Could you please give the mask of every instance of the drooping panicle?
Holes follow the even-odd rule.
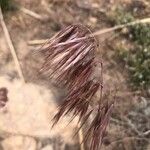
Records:
[[[40,51],[44,54],[45,61],[42,66],[40,71],[45,74],[57,85],[61,87],[63,86],[67,89],[67,93],[63,100],[63,101],[53,119],[55,125],[60,119],[60,118],[69,113],[72,113],[73,118],[78,115],[81,125],[79,129],[85,125],[89,118],[92,118],[89,128],[85,136],[85,139],[91,139],[90,150],[99,150],[109,119],[113,107],[113,103],[109,103],[108,101],[102,101],[103,78],[102,75],[102,62],[100,62],[101,66],[99,66],[101,71],[99,73],[97,77],[95,72],[98,66],[97,64],[96,57],[97,42],[93,36],[92,37],[89,29],[82,25],[71,25],[63,29],[46,43]],[[93,100],[98,94],[98,92],[100,96],[97,105],[98,107],[92,107]]]

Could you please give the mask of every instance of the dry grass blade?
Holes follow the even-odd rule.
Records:
[[[60,118],[64,115],[66,115],[71,112],[73,113],[73,116],[77,116],[78,114],[80,120],[86,116],[88,111],[89,111],[89,106],[92,99],[94,95],[95,95],[99,88],[100,84],[96,83],[92,82],[94,81],[90,81],[88,82],[82,86],[76,89],[77,90],[72,90],[65,99],[63,104],[61,105],[59,110],[57,114],[55,115],[54,120],[54,124],[58,122]]]
[[[19,62],[15,49],[11,40],[11,38],[6,25],[4,20],[1,8],[1,5],[0,7],[0,23],[1,23],[4,34],[9,48],[15,63],[18,74],[23,83],[25,83],[25,78],[24,78],[20,63]]]
[[[90,150],[99,150],[102,142],[103,136],[104,138],[105,131],[109,121],[109,118],[111,114],[113,106],[113,103],[110,104],[106,103],[102,106],[104,107],[99,107],[96,113],[95,117],[92,122],[89,129],[88,128],[87,134],[85,138],[85,139],[89,137],[90,135],[91,137]]]

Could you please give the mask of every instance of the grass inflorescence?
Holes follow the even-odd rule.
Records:
[[[111,114],[113,106],[113,102],[108,101],[108,99],[103,100],[102,97],[103,82],[102,78],[102,62],[99,62],[100,66],[96,63],[97,42],[93,36],[87,36],[91,33],[89,29],[82,25],[78,24],[76,25],[71,25],[63,29],[44,45],[41,51],[45,58],[45,61],[41,68],[41,72],[45,74],[58,86],[65,87],[67,90],[66,96],[64,97],[63,102],[60,106],[58,111],[55,116],[53,120],[55,125],[63,116],[72,113],[72,119],[77,116],[81,125],[79,129],[89,121],[90,115],[92,118],[89,127],[86,132],[84,140],[90,139],[90,150],[99,150],[104,136],[107,125],[109,121],[109,118]],[[99,94],[100,95],[96,107],[91,107],[94,102],[94,97]],[[100,70],[98,77],[95,72],[98,66]]]
[[[128,31],[126,34],[126,36],[131,42],[134,46],[133,45],[134,48],[126,50],[128,49],[125,47],[121,47],[119,51],[119,54],[123,60],[124,61],[125,61],[127,65],[127,69],[129,70],[130,74],[130,78],[132,82],[132,85],[137,88],[141,88],[148,89],[150,85],[150,25],[148,24],[138,24],[140,25],[136,25],[129,27],[128,26]],[[125,12],[124,10],[120,9],[116,11],[114,19],[117,25],[118,24],[122,24],[130,22],[135,20],[135,17],[129,12]]]

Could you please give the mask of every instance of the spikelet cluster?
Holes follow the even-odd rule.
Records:
[[[101,66],[101,71],[99,75],[99,78],[95,77],[95,72],[97,67],[96,54],[97,47],[97,43],[94,37],[90,36],[91,32],[85,26],[77,24],[78,25],[71,25],[63,29],[56,35],[49,40],[43,47],[40,51],[44,54],[45,61],[42,66],[40,71],[48,76],[52,80],[54,81],[56,85],[64,87],[67,89],[67,93],[64,98],[63,102],[60,106],[58,111],[54,118],[54,126],[60,119],[60,118],[69,113],[73,113],[73,118],[78,115],[81,126],[80,128],[86,123],[91,115],[94,114],[93,120],[92,120],[87,133],[86,132],[84,140],[90,139],[90,150],[97,150],[100,148],[109,119],[113,107],[113,103],[108,102],[107,100],[103,102],[102,99],[102,92],[103,88],[102,77],[102,62],[100,62]],[[97,93],[101,93],[96,107],[91,107],[92,102],[94,97]]]

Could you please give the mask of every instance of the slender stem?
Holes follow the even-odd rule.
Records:
[[[25,83],[25,81],[21,67],[19,61],[14,47],[12,41],[10,37],[10,35],[7,28],[6,24],[5,24],[3,16],[1,6],[0,8],[0,22],[3,29],[4,34],[8,45],[13,58],[15,63],[18,74],[23,83]]]
[[[127,27],[132,26],[139,24],[150,23],[150,18],[146,18],[144,19],[138,20],[131,22],[130,22],[126,24],[118,25],[111,28],[109,28],[97,31],[90,35],[88,36],[93,36],[91,35],[95,36],[98,36],[102,34],[114,31],[120,29]]]
[[[100,30],[97,31],[92,34],[89,34],[89,35],[85,37],[77,38],[76,39],[65,42],[64,42],[57,44],[58,45],[54,47],[56,47],[72,43],[77,42],[81,40],[84,40],[90,37],[97,36],[99,36],[103,34],[115,31],[126,27],[133,26],[139,24],[141,24],[150,23],[150,18],[143,18],[145,19],[138,20],[131,22],[130,22],[126,24],[118,25],[113,27]],[[43,39],[41,40],[37,40],[29,41],[28,44],[32,44],[31,45],[44,43],[48,40],[46,38],[45,40]]]
[[[19,7],[18,5],[19,10],[28,15],[35,18],[36,19],[37,19],[41,21],[45,20],[44,19],[44,17],[30,10],[23,7]]]
[[[77,39],[72,40],[65,42],[60,43],[56,46],[60,46],[65,45],[71,43],[78,42],[76,41],[84,40],[90,37],[97,36],[107,33],[118,30],[119,29],[121,29],[125,27],[132,26],[137,24],[150,23],[150,18],[145,18],[145,19],[133,21],[134,22],[128,22],[130,23],[115,26],[110,28],[105,28],[107,29],[100,30],[88,35],[89,36],[79,38]]]

